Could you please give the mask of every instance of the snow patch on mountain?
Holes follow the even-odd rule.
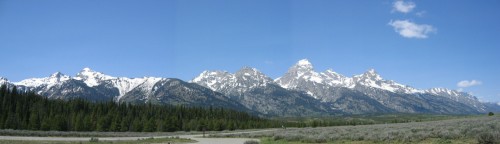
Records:
[[[19,82],[16,82],[13,84],[17,85],[21,85],[29,87],[32,87],[47,86],[47,88],[49,88],[57,84],[60,84],[66,81],[71,79],[71,77],[63,74],[59,72],[57,72],[48,77],[40,78],[36,78],[26,79]]]
[[[226,71],[204,71],[198,76],[189,82],[196,83],[211,89],[212,90],[224,93],[243,93],[253,88],[265,86],[270,83],[274,83],[273,80],[254,68],[248,67],[244,67],[233,74]]]
[[[321,74],[324,78],[326,83],[331,86],[337,87],[341,87],[354,88],[355,84],[352,78],[346,77],[333,71],[332,69],[329,69],[324,72],[321,73]]]
[[[118,78],[109,80],[113,86],[114,87],[115,87],[119,90],[119,94],[116,98],[117,101],[121,99],[122,96],[129,92],[133,89],[139,86],[146,91],[151,91],[153,87],[154,83],[155,84],[164,78],[151,77],[135,78],[118,77],[120,78]]]
[[[101,82],[106,80],[117,79],[116,77],[109,76],[104,74],[100,72],[97,72],[89,68],[85,68],[79,72],[76,76],[75,79],[78,80],[83,80],[89,87],[93,87],[98,85],[102,83]]]
[[[313,65],[306,59],[302,59],[289,69],[286,74],[282,77],[278,78],[274,81],[284,88],[291,89],[297,89],[302,82],[317,84],[326,85],[334,87],[347,87],[352,88],[355,86],[352,79],[344,76],[333,71],[333,70],[329,69],[324,72],[319,73],[314,71]]]
[[[385,90],[390,91],[396,93],[402,93],[409,94],[422,93],[423,91],[424,90],[419,90],[406,85],[400,84],[395,82],[391,80],[386,80],[381,77],[374,69],[369,70],[363,74],[354,76],[353,78],[356,84]]]
[[[324,85],[332,87],[341,87],[353,89],[356,85],[375,88],[385,90],[396,93],[413,94],[425,93],[429,93],[437,95],[442,95],[444,92],[448,95],[457,96],[462,95],[457,91],[450,90],[446,89],[437,89],[423,90],[414,88],[407,85],[404,85],[391,80],[386,80],[379,75],[374,69],[370,69],[366,72],[360,75],[356,75],[352,77],[347,77],[337,73],[331,69],[329,69],[324,72],[319,73],[314,71],[313,65],[306,59],[300,60],[287,71],[284,76],[275,79],[275,82],[284,88],[289,89],[302,89],[298,87],[302,87],[308,85],[315,85],[317,86]],[[307,90],[312,97],[315,92]],[[311,88],[304,88],[307,89],[313,89]],[[306,83],[312,83],[310,84],[304,84]]]
[[[0,85],[7,84],[11,82],[7,79],[3,77],[0,77]]]

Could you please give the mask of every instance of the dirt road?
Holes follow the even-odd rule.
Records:
[[[185,138],[187,138],[198,141],[196,144],[242,144],[246,141],[251,140],[260,141],[259,139],[243,138],[205,138],[201,137],[204,135],[182,135],[178,137]],[[253,133],[269,131],[274,131],[278,129],[271,129],[267,130],[251,131],[244,132],[240,132],[222,133],[217,133],[222,135],[226,134],[230,134],[247,133]]]
[[[175,135],[181,138],[187,138],[198,141],[196,144],[243,144],[245,141],[250,140],[254,140],[259,141],[258,139],[242,138],[203,138],[203,135],[199,134],[195,135]],[[0,140],[14,140],[37,141],[89,141],[91,137],[36,137],[14,136],[0,136]],[[150,138],[148,137],[99,137],[99,141],[124,141],[141,139]],[[252,133],[268,131],[273,131],[277,129],[269,129],[267,130],[248,131],[242,132],[220,133],[218,134],[229,134],[248,133]],[[153,138],[163,138],[168,136],[156,136]],[[169,136],[167,137],[171,137],[173,136]]]

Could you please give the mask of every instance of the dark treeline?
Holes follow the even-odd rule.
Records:
[[[119,132],[130,131],[139,132],[168,131],[214,130],[218,131],[223,130],[227,130],[259,128],[281,127],[282,123],[279,121],[264,119],[250,115],[244,112],[220,108],[208,108],[177,106],[142,104],[138,105],[120,104],[113,102],[102,102],[96,103],[80,99],[68,100],[56,100],[41,96],[31,92],[21,92],[17,91],[16,87],[8,88],[3,84],[0,88],[0,129],[13,129],[70,131],[114,131]]]

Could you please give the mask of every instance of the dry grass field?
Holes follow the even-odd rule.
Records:
[[[261,138],[263,143],[500,143],[500,116],[480,116],[482,117],[465,118],[436,121],[389,124],[364,125],[350,126],[323,127],[311,128],[294,128],[258,133],[225,135],[228,137],[240,137]]]

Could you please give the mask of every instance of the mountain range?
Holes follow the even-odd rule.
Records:
[[[139,78],[115,77],[86,68],[83,69],[73,77],[57,72],[45,78],[34,78],[23,80],[19,82],[12,82],[0,76],[0,84],[5,84],[9,87],[15,86],[20,90],[33,92],[54,99],[66,99],[81,98],[93,101],[111,101],[131,103],[136,104],[141,103],[166,104],[209,107],[207,106],[223,107],[246,111],[263,116],[285,116],[289,117],[314,116],[364,114],[403,113],[467,114],[482,113],[492,110],[498,110],[498,105],[480,102],[475,96],[467,93],[443,88],[419,89],[382,78],[373,68],[362,74],[351,77],[344,76],[330,69],[323,72],[316,72],[313,66],[307,59],[303,59],[288,69],[284,75],[276,79],[271,78],[254,68],[244,67],[233,74],[226,71],[205,71],[188,82],[179,79],[171,78],[145,77]]]

